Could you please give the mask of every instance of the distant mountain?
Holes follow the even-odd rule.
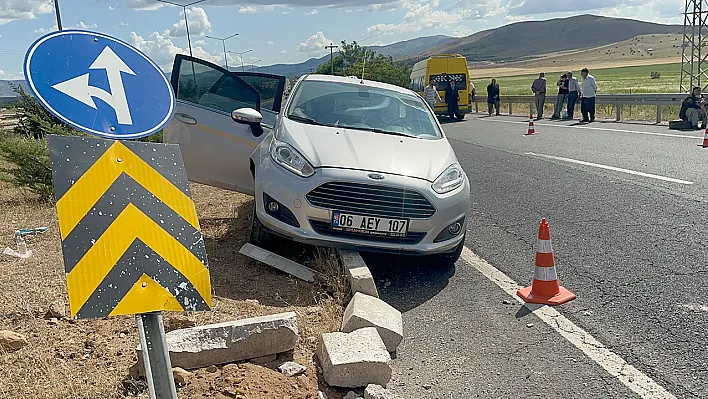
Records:
[[[430,48],[448,43],[455,40],[455,38],[442,35],[417,38],[382,46],[366,46],[370,49],[375,51],[379,54],[390,56],[396,59],[412,54],[416,54],[424,51]],[[277,64],[258,68],[259,71],[292,77],[299,76],[310,72],[329,60],[330,55],[328,54],[322,57],[310,59],[302,63],[292,64]],[[334,56],[340,54],[335,51]]]
[[[19,95],[13,91],[13,86],[18,86],[18,85],[22,87],[26,93],[30,93],[28,86],[24,80],[0,80],[0,97],[15,97]]]
[[[559,18],[542,21],[525,21],[483,31],[436,46],[417,53],[402,57],[412,62],[422,59],[434,54],[449,53],[463,54],[470,61],[514,61],[560,51],[586,49],[610,44],[630,39],[636,36],[648,34],[660,34],[683,33],[683,25],[666,25],[628,19],[612,18],[590,15],[582,15],[566,18]]]

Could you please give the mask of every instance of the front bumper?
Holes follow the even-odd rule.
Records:
[[[394,175],[384,174],[385,180],[375,182],[366,176],[371,172],[330,168],[319,168],[314,176],[306,179],[298,177],[274,163],[270,156],[262,156],[257,167],[255,187],[256,213],[262,224],[274,233],[299,242],[316,245],[350,249],[427,255],[451,251],[463,240],[467,220],[466,216],[470,206],[470,192],[469,181],[466,176],[463,186],[450,193],[439,195],[431,189],[431,183],[424,180]],[[327,182],[347,182],[373,184],[404,188],[417,191],[424,195],[436,209],[433,216],[423,219],[410,218],[409,237],[401,239],[383,239],[374,237],[346,235],[329,230],[333,209],[327,209],[315,206],[309,202],[306,196],[310,191]],[[298,222],[287,223],[273,216],[266,211],[264,198],[271,198],[287,208]],[[439,242],[435,242],[436,237],[450,225],[464,218],[461,231],[452,238]],[[366,209],[362,209],[358,214],[367,215]]]

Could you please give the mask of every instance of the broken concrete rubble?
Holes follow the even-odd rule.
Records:
[[[403,329],[402,316],[400,312],[380,299],[360,293],[356,293],[346,308],[342,322],[341,331],[346,333],[351,332],[364,327],[376,327],[386,347],[389,352],[395,352],[403,337]]]
[[[372,327],[358,329],[350,333],[343,333],[339,332],[322,334],[317,350],[317,356],[321,365],[325,381],[332,386],[352,388],[363,387],[373,383],[385,386],[391,378],[391,358],[376,328]]]
[[[165,335],[172,365],[186,370],[252,359],[290,351],[296,347],[299,337],[295,312],[288,312],[279,314],[201,326],[171,331]],[[140,345],[138,347],[138,359],[142,358]]]

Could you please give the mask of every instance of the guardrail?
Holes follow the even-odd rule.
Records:
[[[605,105],[614,105],[616,110],[616,121],[621,121],[621,111],[623,105],[633,105],[656,106],[656,123],[662,122],[662,106],[680,106],[682,102],[689,94],[598,94],[596,100],[596,104]],[[500,110],[503,104],[508,106],[510,116],[513,110],[512,104],[528,104],[531,110],[535,108],[535,99],[533,95],[510,95],[506,96],[502,95],[500,99]],[[483,92],[482,96],[478,94],[474,100],[475,112],[479,112],[479,103],[487,105],[487,99]],[[546,104],[555,104],[556,94],[547,95],[546,100]],[[575,108],[580,108],[580,100],[579,98]]]

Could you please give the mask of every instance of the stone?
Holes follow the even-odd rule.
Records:
[[[356,292],[345,310],[341,328],[341,332],[348,333],[364,327],[375,327],[389,352],[394,352],[403,339],[403,327],[402,316],[400,312],[394,308],[378,298]]]
[[[27,345],[28,345],[28,341],[24,335],[11,331],[6,330],[2,330],[0,333],[0,348],[6,351],[11,352],[21,349]]]
[[[349,333],[336,332],[322,334],[316,353],[322,368],[322,373],[326,382],[331,386],[350,388],[364,387],[370,384],[386,385],[391,377],[391,357],[376,328],[372,327],[365,327]]]
[[[306,367],[294,362],[289,361],[285,363],[278,367],[278,370],[283,374],[289,377],[296,376],[305,372],[306,371]]]
[[[252,359],[249,360],[250,363],[257,365],[265,365],[272,362],[276,360],[277,356],[277,354],[270,354],[272,355],[268,355]]]
[[[172,366],[188,370],[210,366],[242,361],[293,350],[296,346],[299,339],[296,316],[293,311],[279,314],[193,327],[169,332],[165,336]],[[137,351],[138,359],[142,358],[141,349],[138,344]]]
[[[320,391],[318,391],[318,399],[328,399],[326,394],[324,392]]]
[[[218,370],[217,366],[211,365],[206,368],[206,370],[207,372],[212,373],[216,373]]]
[[[47,318],[52,318],[61,319],[66,317],[66,315],[65,306],[63,302],[59,301],[54,301],[49,307],[47,314]]]
[[[353,391],[351,391],[342,399],[363,399],[362,396]]]
[[[173,375],[174,381],[177,386],[182,387],[188,384],[189,380],[192,375],[193,374],[183,369],[178,367],[175,367],[171,370],[173,371]]]
[[[364,399],[399,399],[395,395],[380,385],[370,384],[366,388],[364,394]]]
[[[52,317],[52,318],[49,319],[48,324],[51,326],[58,326],[59,322],[57,318]]]
[[[379,297],[375,282],[369,269],[357,251],[343,250],[340,253],[347,275],[350,285],[352,293],[356,293],[358,292],[375,297]]]

